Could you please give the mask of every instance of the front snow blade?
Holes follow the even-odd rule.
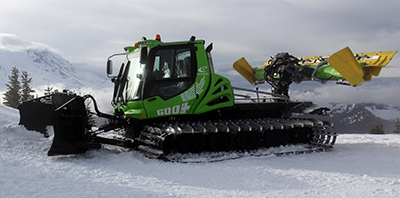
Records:
[[[51,120],[52,115],[53,117],[53,107],[52,105],[46,97],[42,97],[24,102],[18,106],[18,107],[20,114],[20,120],[19,124],[25,126],[28,130],[32,130],[40,132],[47,136],[46,126],[48,125],[52,125]]]
[[[90,136],[87,132],[90,127],[89,120],[84,103],[84,99],[82,97],[74,95],[61,94],[59,95],[53,95],[53,102],[58,108],[54,110],[54,114],[52,120],[54,128],[54,135],[53,144],[48,152],[48,156],[82,153],[86,152],[89,148],[99,148],[102,146],[98,143],[90,141]]]

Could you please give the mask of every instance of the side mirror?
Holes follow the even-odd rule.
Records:
[[[113,63],[111,59],[110,58],[107,62],[107,70],[106,68],[107,75],[111,75],[113,71],[112,72],[113,68]]]
[[[213,48],[213,43],[211,43],[207,46],[206,51],[208,53],[210,53]]]
[[[142,47],[140,51],[140,63],[143,64],[147,64],[148,58],[148,48],[146,47]]]

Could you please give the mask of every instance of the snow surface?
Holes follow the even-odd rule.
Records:
[[[395,134],[381,135],[340,135],[333,151],[298,155],[255,157],[250,157],[213,163],[188,164],[172,163],[146,158],[139,152],[110,146],[79,155],[48,157],[47,151],[51,145],[51,139],[44,138],[40,133],[29,131],[18,125],[19,117],[17,110],[0,105],[0,174],[0,197],[117,197],[300,197],[397,197],[400,193],[400,136]]]

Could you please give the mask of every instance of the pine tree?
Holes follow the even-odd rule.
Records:
[[[400,119],[398,118],[396,118],[395,125],[395,130],[392,132],[399,134],[400,132]]]
[[[376,122],[375,120],[375,123],[373,123],[369,131],[370,134],[383,134],[385,133],[384,128],[384,127],[381,120],[379,118]]]
[[[51,94],[51,92],[53,89],[53,87],[46,87],[48,88],[44,89],[45,92],[44,93],[46,96]]]
[[[16,66],[11,69],[11,76],[8,76],[9,80],[9,82],[10,83],[6,84],[7,88],[7,90],[3,98],[4,99],[3,104],[15,108],[17,108],[20,103],[21,99],[21,95],[20,91],[21,87],[19,79],[18,81],[19,75],[19,71]]]
[[[22,71],[21,82],[22,83],[21,98],[22,102],[29,100],[34,98],[34,95],[30,94],[36,91],[34,90],[30,87],[30,82],[31,84],[32,79],[29,75],[27,71]]]

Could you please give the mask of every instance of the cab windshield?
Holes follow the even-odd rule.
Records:
[[[141,89],[143,82],[142,80],[144,76],[144,65],[140,64],[140,51],[136,51],[131,53],[127,55],[128,62],[124,72],[124,77],[126,77],[123,81],[124,83],[120,85],[124,87],[122,93],[122,97],[123,101],[141,100]]]

